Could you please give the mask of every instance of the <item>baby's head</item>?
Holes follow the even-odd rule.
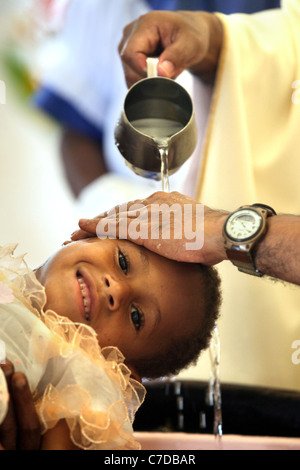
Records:
[[[220,301],[220,281],[215,269],[197,264],[176,262],[162,257],[126,240],[93,238],[69,244],[63,248],[38,269],[37,276],[46,289],[47,299],[47,307],[74,321],[90,325],[97,333],[101,347],[110,346],[117,346],[125,357],[127,365],[141,377],[154,378],[176,373],[197,359],[201,350],[208,346],[213,328],[218,316]]]

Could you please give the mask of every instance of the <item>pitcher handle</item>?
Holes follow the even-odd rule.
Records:
[[[147,77],[150,78],[157,77],[158,75],[157,68],[159,60],[159,58],[155,57],[149,57],[146,59],[147,65]]]

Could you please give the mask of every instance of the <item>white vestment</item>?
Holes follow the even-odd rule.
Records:
[[[205,133],[193,157],[193,175],[188,180],[184,191],[210,207],[232,211],[244,204],[263,203],[271,206],[279,213],[300,214],[300,0],[285,0],[281,9],[251,15],[235,14],[227,17],[220,15],[225,27],[225,40],[216,81],[211,100]],[[293,361],[293,343],[300,338],[300,291],[298,287],[242,274],[228,261],[218,266],[223,282],[223,295],[224,301],[219,326],[221,342],[221,381],[300,390],[300,366]],[[207,106],[203,100],[205,86],[197,82],[194,99],[198,122],[205,122]],[[197,368],[189,370],[187,374],[196,378],[206,378],[209,371],[208,356],[200,360]]]

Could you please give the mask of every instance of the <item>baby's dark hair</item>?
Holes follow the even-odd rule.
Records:
[[[165,347],[163,344],[160,351],[156,351],[154,356],[141,358],[134,362],[134,366],[142,378],[153,379],[170,375],[176,375],[183,369],[195,363],[199,357],[201,352],[208,347],[218,318],[221,302],[221,284],[219,274],[215,268],[198,264],[200,275],[199,289],[202,289],[203,295],[203,300],[199,308],[205,314],[201,314],[201,319],[197,328],[187,337],[177,339]]]

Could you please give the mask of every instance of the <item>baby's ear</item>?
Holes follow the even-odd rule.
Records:
[[[137,381],[141,383],[142,383],[142,378],[138,372],[136,371],[135,367],[130,364],[126,363],[127,367],[130,369],[131,373],[131,378],[132,378]]]

